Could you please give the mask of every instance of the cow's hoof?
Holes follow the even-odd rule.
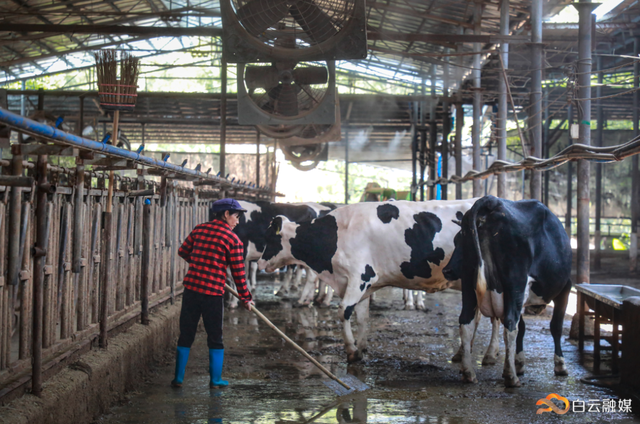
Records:
[[[517,376],[507,376],[504,381],[505,387],[510,388],[516,387],[520,387],[521,385],[520,381]]]
[[[294,292],[298,291],[298,288],[296,286],[292,286],[290,289],[290,292]]]
[[[516,374],[519,376],[524,375],[525,371],[525,363],[516,360],[515,362],[516,370]]]
[[[363,355],[361,351],[359,350],[356,351],[352,353],[348,354],[347,355],[347,362],[349,363],[353,363],[361,361],[363,359]]]
[[[554,372],[556,376],[568,376],[568,370],[564,367],[561,369],[554,369]]]
[[[462,360],[462,354],[461,352],[457,352],[451,359],[452,362],[461,362]]]
[[[462,378],[463,382],[472,384],[476,384],[479,382],[478,381],[474,373],[470,371],[463,371],[462,374]]]
[[[276,293],[276,296],[281,297],[285,297],[289,294],[287,292],[280,290]]]
[[[404,310],[415,310],[415,306],[412,304],[406,304],[404,308]]]
[[[496,356],[487,354],[483,357],[482,364],[484,366],[490,365],[494,365],[497,363],[497,359]]]
[[[311,306],[311,302],[307,301],[305,302],[299,302],[295,303],[295,306],[300,308],[307,307]]]

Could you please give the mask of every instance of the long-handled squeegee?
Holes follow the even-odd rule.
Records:
[[[332,390],[339,396],[343,396],[355,392],[370,389],[367,385],[352,375],[346,374],[340,379],[333,374],[291,339],[277,327],[253,305],[250,310],[255,313],[258,317],[279,334],[282,338],[310,361],[324,373],[333,380],[323,383]],[[240,299],[236,291],[227,284],[226,289],[236,298]]]

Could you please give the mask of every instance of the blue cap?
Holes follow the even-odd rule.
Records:
[[[214,213],[221,212],[229,210],[230,211],[235,211],[246,212],[246,209],[243,209],[239,203],[234,199],[228,198],[220,199],[213,203],[211,210]]]

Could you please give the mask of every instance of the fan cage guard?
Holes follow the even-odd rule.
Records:
[[[137,85],[110,84],[102,83],[98,83],[98,88],[99,102],[101,107],[108,110],[132,110],[135,108],[137,97]]]
[[[245,78],[246,64],[238,64],[238,119],[240,125],[304,125],[312,123],[317,124],[331,124],[335,123],[335,98],[336,94],[335,79],[335,65],[333,61],[327,61],[325,65],[328,71],[328,78],[322,98],[317,100],[314,107],[306,110],[302,110],[295,116],[276,115],[267,111],[262,109],[258,103],[248,94]],[[297,66],[306,64],[304,62],[300,62]],[[317,63],[310,64],[317,66]]]
[[[294,116],[304,116],[315,109],[322,101],[326,95],[328,89],[329,79],[326,83],[314,85],[295,84],[300,89],[296,97],[296,102],[299,112]],[[248,95],[252,100],[260,109],[277,117],[283,119],[287,119],[289,115],[279,114],[275,109],[275,101],[281,102],[280,97],[276,98],[271,98],[269,94],[271,90],[260,87],[255,89],[253,95]],[[302,62],[296,64],[295,68],[313,67],[321,67],[328,69],[324,64],[320,66],[316,63]],[[264,63],[251,64],[251,66],[270,68],[272,65]],[[290,102],[286,102],[280,107],[287,109],[293,106]],[[243,78],[245,85],[245,89],[249,92],[247,85],[246,78]],[[322,88],[313,88],[320,86]],[[245,65],[245,73],[247,68]]]
[[[300,0],[293,2],[274,0],[231,0],[234,13],[239,16],[238,11],[249,4],[260,4],[261,10],[257,10],[254,14],[245,16],[246,21],[257,21],[258,25],[268,25],[268,28],[275,26],[266,20],[269,16],[278,15],[284,15],[284,17],[277,21],[277,25],[283,25],[285,28],[262,32],[257,35],[252,35],[252,28],[240,22],[240,24],[249,35],[267,46],[274,47],[280,47],[277,40],[282,37],[292,36],[296,41],[295,49],[303,49],[315,45],[319,45],[328,40],[344,29],[355,9],[355,0]],[[289,12],[283,14],[278,8],[283,6],[287,8],[287,3],[294,3],[302,8],[307,7],[308,16],[301,18],[308,26],[320,25],[319,31],[315,34],[318,39],[323,41],[318,42],[313,40]],[[317,11],[311,11],[309,7],[317,6]],[[324,19],[324,23],[319,22]]]
[[[272,30],[273,36],[273,43],[266,38],[266,30],[257,36],[252,35],[241,23],[236,13],[237,8],[231,3],[239,0],[220,0],[221,17],[225,33],[223,37],[223,50],[228,63],[265,62],[280,60],[312,61],[321,60],[342,60],[363,59],[367,57],[366,22],[366,14],[364,0],[347,0],[349,4],[354,4],[349,10],[350,15],[348,19],[343,19],[343,26],[330,38],[315,44],[300,43],[295,49],[285,47],[275,41],[276,35],[282,35],[282,31]],[[273,4],[274,0],[260,0],[265,3],[269,1]],[[291,50],[295,50],[294,57]]]

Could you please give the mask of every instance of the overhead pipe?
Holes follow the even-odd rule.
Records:
[[[223,185],[240,189],[249,189],[249,188],[236,183],[232,183],[216,176],[211,176],[205,173],[170,163],[166,161],[145,156],[137,152],[119,148],[115,146],[88,139],[62,131],[56,128],[50,126],[19,115],[0,107],[0,122],[18,131],[27,133],[34,136],[46,138],[52,141],[128,160],[131,160],[146,166],[163,169],[180,174],[206,180],[216,181]],[[251,189],[260,192],[271,192],[267,189]]]

